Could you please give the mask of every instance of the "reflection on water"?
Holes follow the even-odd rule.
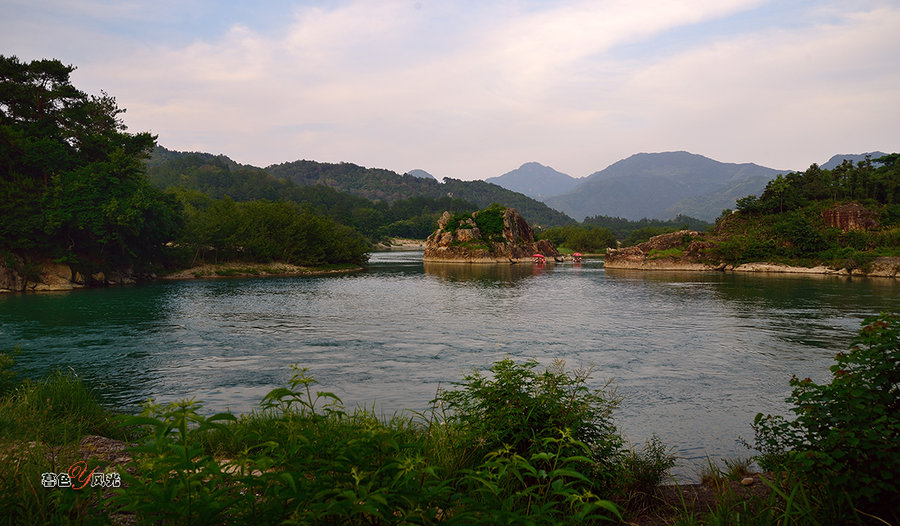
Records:
[[[603,269],[599,261],[545,265],[486,265],[422,264],[422,251],[375,253],[366,271],[343,276],[202,280],[54,294],[0,296],[0,351],[20,346],[19,362],[35,377],[55,367],[71,368],[95,385],[109,402],[131,409],[150,396],[162,402],[190,396],[205,401],[208,410],[250,411],[270,389],[286,384],[292,362],[308,367],[324,389],[338,393],[349,408],[361,404],[387,412],[425,409],[437,390],[461,379],[473,367],[484,368],[502,357],[533,358],[547,364],[561,357],[571,366],[594,366],[597,388],[611,378],[625,400],[615,415],[621,430],[637,444],[655,432],[683,456],[682,467],[704,465],[706,459],[748,454],[738,443],[738,437],[753,438],[749,425],[757,412],[784,412],[790,374],[825,379],[834,353],[846,349],[864,317],[899,308],[896,281],[714,273],[633,272]]]
[[[513,264],[505,263],[495,264],[440,262],[424,262],[424,269],[427,274],[449,281],[470,281],[501,286],[512,284],[521,279],[542,274],[545,270],[545,265],[536,265],[529,263]]]

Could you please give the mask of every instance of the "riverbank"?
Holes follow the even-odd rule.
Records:
[[[410,239],[402,238],[391,238],[387,244],[383,243],[376,244],[374,248],[377,251],[392,251],[415,250],[425,250],[426,244],[425,240]]]
[[[207,279],[245,277],[283,277],[340,274],[361,271],[362,267],[354,265],[333,265],[317,267],[308,267],[282,263],[254,263],[232,262],[231,263],[207,264],[196,266],[169,274],[156,276],[159,280]]]
[[[328,265],[312,267],[294,265],[285,263],[259,263],[235,262],[201,265],[176,271],[168,274],[147,276],[141,279],[129,274],[111,274],[97,273],[87,279],[71,270],[69,266],[59,263],[48,262],[42,266],[33,281],[24,282],[20,275],[5,267],[0,267],[0,293],[29,292],[60,292],[80,289],[127,285],[132,285],[141,281],[202,279],[252,277],[276,277],[309,276],[339,274],[361,271],[363,267],[356,265]]]
[[[269,411],[246,415],[202,416],[200,402],[182,401],[163,406],[149,403],[141,416],[120,415],[102,407],[77,375],[57,373],[43,380],[27,382],[0,395],[0,424],[18,423],[0,426],[0,459],[14,468],[0,484],[0,500],[11,505],[13,523],[85,522],[123,524],[162,522],[278,524],[297,513],[314,525],[368,517],[373,524],[393,524],[398,522],[492,524],[505,517],[515,522],[578,524],[616,518],[643,525],[667,524],[679,516],[698,516],[720,500],[718,486],[692,484],[663,486],[634,480],[638,469],[653,469],[655,482],[663,479],[667,464],[648,452],[612,454],[621,480],[611,480],[606,473],[584,471],[587,466],[566,457],[574,451],[593,457],[582,445],[564,437],[541,445],[527,441],[520,444],[543,452],[518,458],[481,446],[485,437],[476,420],[441,421],[403,417],[381,418],[364,409],[346,410],[326,392],[313,397],[303,388],[316,382],[302,369],[297,369],[288,387],[271,392],[260,404]],[[496,482],[499,495],[487,490],[469,472]],[[536,468],[546,469],[545,479],[522,480]],[[741,493],[742,500],[761,493],[765,484],[756,479],[755,491]],[[528,425],[547,434],[555,430],[542,420]],[[499,477],[498,466],[517,475],[508,479]],[[327,401],[333,412],[311,410]],[[610,501],[579,493],[589,489]],[[562,507],[579,495],[585,500]],[[473,431],[482,435],[482,441],[472,441]]]
[[[675,258],[669,258],[634,260],[627,260],[611,258],[605,258],[604,267],[608,269],[655,271],[723,272],[751,273],[798,274],[846,277],[865,277],[896,278],[900,277],[900,258],[888,257],[881,257],[874,260],[865,270],[858,268],[850,270],[846,268],[835,269],[822,265],[810,267],[794,266],[778,263],[757,262],[740,264],[736,266],[722,263],[715,265],[679,260]]]
[[[792,274],[826,275],[850,277],[865,277],[896,278],[900,277],[900,257],[874,257],[867,263],[845,262],[843,267],[836,268],[820,263],[809,267],[782,263],[764,262],[749,262],[735,265],[719,261],[711,261],[707,253],[717,241],[696,231],[684,230],[652,237],[649,241],[633,246],[617,249],[608,249],[604,261],[604,267],[608,269],[618,269],[660,271],[717,271],[747,273],[769,273]]]

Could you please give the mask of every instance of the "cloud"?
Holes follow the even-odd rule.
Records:
[[[73,12],[71,24],[42,28],[57,40],[29,36],[45,19],[42,10],[17,3],[28,30],[8,36],[19,48],[65,49],[65,60],[78,65],[77,86],[96,91],[103,89],[117,97],[131,129],[158,132],[161,144],[178,149],[202,149],[259,165],[306,158],[324,161],[348,161],[403,171],[420,166],[439,176],[467,178],[495,176],[532,159],[580,177],[635,152],[686,149],[728,161],[752,161],[799,168],[835,150],[868,149],[897,149],[883,141],[897,135],[896,67],[900,23],[897,6],[876,1],[792,6],[756,0],[674,2],[443,2],[398,0],[382,2],[279,4],[279,11],[249,15],[207,2],[193,2],[184,15],[201,30],[193,33],[170,21],[175,3],[151,11],[150,4],[134,3],[103,16],[105,2],[56,2],[56,21]],[[852,135],[832,122],[853,127]]]

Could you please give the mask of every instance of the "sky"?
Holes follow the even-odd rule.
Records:
[[[51,57],[78,68],[71,76],[74,86],[93,95],[104,91],[117,99],[130,132],[150,131],[168,149],[225,154],[238,162],[262,167],[302,159],[357,164],[403,172],[421,168],[438,177],[472,180],[498,176],[529,162],[538,162],[575,177],[583,177],[636,153],[686,150],[724,162],[751,162],[781,170],[800,170],[838,154],[900,151],[900,0],[592,0],[345,0],[328,1],[96,0],[3,0],[0,4],[0,53],[27,61]]]

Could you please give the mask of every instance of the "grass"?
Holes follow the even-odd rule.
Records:
[[[650,260],[668,258],[681,258],[684,254],[684,250],[677,248],[671,248],[666,250],[652,249],[648,255],[647,259]]]
[[[42,381],[6,382],[0,398],[0,443],[8,474],[0,481],[0,501],[5,505],[0,524],[64,523],[107,524],[114,520],[142,524],[560,524],[649,523],[647,517],[665,517],[654,524],[713,525],[795,525],[882,523],[859,514],[848,516],[842,499],[781,473],[762,480],[749,492],[738,482],[750,472],[751,458],[725,460],[722,468],[709,463],[707,484],[714,489],[715,498],[699,507],[683,492],[674,504],[665,504],[659,485],[664,482],[675,458],[657,436],[635,451],[615,448],[621,439],[603,421],[615,400],[581,387],[591,371],[567,372],[560,361],[542,373],[531,361],[521,365],[506,359],[495,364],[492,376],[470,375],[448,396],[439,393],[429,412],[382,417],[366,407],[347,412],[337,395],[321,390],[306,369],[296,367],[288,386],[272,390],[253,412],[238,416],[227,413],[207,416],[200,402],[185,399],[162,406],[149,401],[139,415],[122,416],[105,409],[74,372],[57,372]],[[82,473],[111,468],[78,447],[85,435],[106,435],[130,442],[131,463],[118,471],[124,484],[117,488],[86,486],[80,490],[42,487],[44,473],[69,473],[79,482]],[[583,411],[581,436],[592,437],[583,442],[572,433],[579,425],[556,426],[547,418],[529,419],[505,412],[503,400],[540,407],[559,402],[559,412]],[[479,423],[484,420],[509,426],[508,432],[490,433]],[[0,379],[8,380],[11,361],[0,355]],[[444,400],[456,403],[457,413],[449,413]],[[71,470],[84,460],[83,471]]]

